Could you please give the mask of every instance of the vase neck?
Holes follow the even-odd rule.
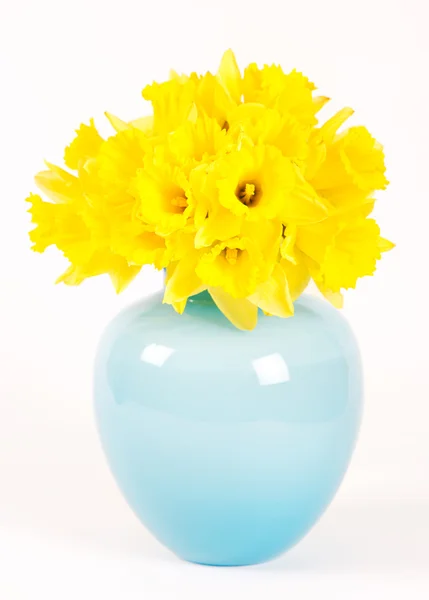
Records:
[[[207,290],[205,290],[193,296],[188,299],[188,304],[193,305],[202,305],[215,306],[215,304],[211,296]]]

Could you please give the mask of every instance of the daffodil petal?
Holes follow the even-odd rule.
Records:
[[[146,133],[150,132],[153,128],[153,126],[154,120],[152,115],[151,115],[139,118],[132,121],[130,121],[130,126],[131,124],[134,128],[138,129],[144,133]]]
[[[35,177],[35,183],[54,203],[68,203],[72,201],[82,200],[82,192],[81,183],[76,176],[53,164],[46,162],[49,170],[39,172]]]
[[[301,258],[294,264],[287,260],[283,260],[280,262],[280,266],[285,274],[288,285],[290,296],[293,302],[299,297],[309,284],[310,278],[310,274],[304,260]]]
[[[381,252],[386,252],[392,250],[394,247],[395,249],[395,244],[388,240],[384,238],[380,237],[379,240],[379,247]]]
[[[241,75],[233,52],[230,48],[224,54],[221,60],[218,72],[218,78],[226,90],[237,104],[240,102],[241,92]]]
[[[332,117],[320,128],[320,132],[323,140],[326,144],[331,144],[338,130],[344,122],[354,114],[354,110],[350,107],[346,107],[339,111]]]
[[[294,187],[285,199],[281,216],[284,222],[291,222],[295,224],[303,224],[316,223],[325,219],[328,215],[328,205],[317,193],[314,189],[303,177],[298,168],[296,168],[296,182]]]
[[[209,288],[209,292],[213,300],[219,309],[232,324],[239,329],[244,330],[250,330],[254,329],[257,323],[258,314],[258,310],[257,306],[253,304],[246,299],[240,298],[241,299],[234,298],[228,294],[220,287],[215,287],[213,288]]]
[[[297,231],[297,227],[291,223],[285,228],[284,235],[282,242],[281,241],[280,251],[282,258],[286,259],[294,264],[297,262],[294,249],[296,240]]]
[[[292,299],[289,290],[288,282],[282,268],[277,264],[274,268],[273,273],[267,281],[259,285],[254,293],[249,298],[250,301],[263,310],[274,316],[283,317],[291,317],[294,313],[294,309]]]
[[[242,219],[223,207],[219,207],[217,211],[212,214],[206,219],[198,230],[195,237],[195,247],[199,248],[213,244],[217,240],[222,241],[239,235],[242,224]]]
[[[109,276],[117,294],[118,294],[125,290],[131,282],[137,275],[140,272],[141,268],[140,266],[131,266],[126,264],[126,260],[122,265],[114,271],[109,272]]]
[[[115,130],[117,132],[123,131],[129,129],[130,129],[130,125],[126,122],[108,112],[105,112],[105,116],[109,121],[111,125]]]
[[[76,137],[65,150],[64,159],[66,166],[72,169],[77,170],[82,161],[83,161],[96,156],[104,140],[99,134],[94,124],[93,118],[91,119],[89,125],[82,124],[76,132]]]
[[[187,119],[190,122],[194,124],[197,122],[198,116],[198,110],[195,104],[196,103],[193,103],[190,109]]]
[[[333,292],[330,290],[324,289],[319,287],[319,288],[323,295],[334,307],[339,309],[343,308],[344,302],[343,294],[340,292]]]
[[[318,96],[313,98],[313,103],[317,111],[321,110],[330,100],[330,98],[328,97],[322,96]]]
[[[175,311],[179,314],[183,314],[184,311],[186,307],[187,302],[187,298],[177,302],[173,302],[172,305]]]
[[[166,287],[163,299],[164,303],[172,304],[179,303],[191,296],[203,291],[205,287],[195,272],[196,258],[192,253],[189,257],[184,257],[173,266],[169,266],[167,270]]]

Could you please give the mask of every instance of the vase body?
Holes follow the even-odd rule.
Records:
[[[295,316],[287,320],[261,315],[255,331],[243,332],[233,328],[204,292],[190,300],[183,315],[177,315],[170,306],[162,304],[160,294],[124,310],[107,328],[100,343],[95,366],[95,412],[100,436],[110,467],[125,498],[146,527],[166,546],[187,561],[215,565],[248,565],[269,560],[291,547],[313,526],[332,499],[344,475],[354,447],[362,412],[362,379],[359,352],[351,330],[341,315],[324,301],[305,295],[295,303]]]

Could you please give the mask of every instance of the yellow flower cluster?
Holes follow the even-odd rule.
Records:
[[[338,307],[342,301],[341,290],[354,287],[359,276],[372,275],[382,253],[394,246],[381,236],[376,222],[369,217],[374,205],[374,191],[386,188],[383,149],[361,125],[338,134],[339,128],[354,111],[345,108],[319,127],[316,115],[329,99],[314,95],[314,85],[298,71],[285,74],[280,67],[249,65],[241,74],[231,50],[224,54],[217,74],[180,76],[173,72],[169,81],[148,85],[142,96],[153,104],[153,116],[127,122],[106,114],[116,133],[107,139],[102,139],[93,123],[81,126],[65,153],[66,170],[53,165],[36,176],[37,186],[50,198],[48,202],[33,194],[28,198],[34,227],[30,234],[34,250],[40,252],[55,244],[71,264],[59,280],[73,286],[92,276],[109,273],[117,292],[123,289],[146,263],[167,271],[164,301],[182,313],[189,297],[207,289],[220,310],[239,328],[252,329],[257,323],[258,307],[269,314],[287,318],[294,313],[293,303],[312,278],[323,294]]]

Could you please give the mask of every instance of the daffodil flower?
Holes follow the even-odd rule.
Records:
[[[188,298],[206,289],[226,317],[239,329],[250,330],[257,325],[258,311],[282,318],[294,316],[294,303],[312,279],[330,302],[341,307],[344,289],[353,288],[360,277],[372,275],[382,254],[394,246],[382,236],[371,214],[376,201],[376,192],[387,187],[383,148],[363,126],[340,130],[354,112],[347,106],[319,125],[319,111],[330,99],[315,93],[315,86],[300,72],[285,73],[279,65],[249,65],[242,73],[231,49],[224,54],[217,73],[181,75],[173,71],[167,81],[146,86],[142,93],[152,112],[127,121],[106,112],[114,133],[104,140],[92,120],[80,126],[64,153],[65,168],[50,164],[36,176],[36,183],[47,199],[32,193],[28,199],[34,228],[29,234],[35,251],[40,252],[54,244],[70,263],[58,281],[75,286],[87,278],[108,273],[117,292],[125,288],[146,263],[167,271],[164,302],[172,305],[178,313],[184,312]]]

